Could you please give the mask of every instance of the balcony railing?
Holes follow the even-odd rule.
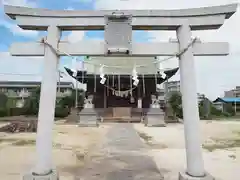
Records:
[[[20,91],[8,90],[4,92],[8,97],[15,98],[26,98],[30,96],[31,95],[31,91],[25,91],[27,90],[23,91]],[[62,92],[58,92],[57,90],[57,97],[63,97],[71,95],[71,91],[70,90],[66,90]]]

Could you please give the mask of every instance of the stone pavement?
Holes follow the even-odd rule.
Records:
[[[131,124],[113,124],[106,136],[105,142],[98,148],[96,150],[95,154],[99,154],[94,157],[87,163],[85,165],[80,171],[76,180],[140,180],[163,180],[163,177],[160,173],[151,157],[147,155],[148,151],[147,146],[143,143],[135,130]]]

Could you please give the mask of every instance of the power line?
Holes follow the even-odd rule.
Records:
[[[18,73],[0,73],[0,75],[11,75],[24,76],[41,76],[41,74],[32,74]]]
[[[16,73],[4,72],[0,72],[0,75],[9,75],[24,76],[42,76],[42,74],[38,73],[40,74],[26,73]],[[63,75],[67,75],[63,72],[64,71],[58,70],[59,75],[63,77]]]

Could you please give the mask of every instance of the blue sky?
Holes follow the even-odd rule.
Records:
[[[1,5],[0,12],[0,35],[1,39],[0,44],[0,52],[7,52],[11,44],[15,42],[21,42],[34,41],[46,35],[46,32],[36,31],[31,32],[22,30],[16,26],[15,22],[5,15]],[[65,9],[70,10],[94,10],[96,1],[94,0],[58,0],[4,0],[4,4],[16,5],[32,7],[52,9],[61,10]],[[26,58],[12,57],[8,62],[4,61],[0,61],[0,73],[5,74],[11,73],[22,74],[20,73],[27,74],[41,73],[42,69],[42,65],[43,61],[39,58],[35,58],[34,63],[32,58]],[[103,31],[88,31],[83,34],[80,32],[63,32],[62,39],[65,39],[72,36],[72,40],[78,40],[85,39],[83,40],[92,39],[103,39]],[[149,37],[147,32],[138,31],[133,33],[133,39],[136,41],[141,42],[148,41]],[[63,66],[71,66],[71,58],[66,57],[62,57],[60,61],[60,69],[63,69]],[[19,78],[26,79],[28,76],[12,76],[11,78],[8,76],[2,76],[2,78],[19,79]],[[25,65],[30,63],[32,65],[31,69],[27,68],[24,68]],[[11,61],[16,62],[15,64],[16,68],[12,68],[13,63],[12,65]],[[83,57],[79,57],[79,59],[83,59]],[[30,76],[29,79],[33,79]]]
[[[17,42],[34,41],[47,34],[44,32],[32,32],[30,33],[21,31],[15,27],[14,28],[15,22],[6,16],[3,11],[3,9],[1,6],[0,13],[0,35],[1,39],[0,44],[0,52],[4,52],[8,51],[9,47],[12,43]],[[33,7],[53,9],[89,9],[89,10],[94,8],[94,3],[90,1],[85,1],[81,3],[73,0],[68,1],[64,0],[37,0],[21,1],[15,0],[17,1],[10,0],[12,1],[5,1],[6,4],[15,5],[28,6]],[[0,72],[13,73],[25,73],[23,74],[31,73],[35,73],[25,69],[21,71],[19,67],[14,70],[6,67],[6,62],[2,62],[0,68]],[[89,38],[93,37],[93,38],[97,37],[98,38],[102,37],[102,33],[87,32],[84,38]],[[42,60],[37,60],[39,61],[35,64],[33,70],[40,74],[42,65]],[[61,68],[64,65],[71,65],[71,59],[63,57],[65,58],[61,58],[60,64]],[[31,58],[12,58],[17,59],[21,62],[17,64],[24,64],[31,63]],[[72,32],[63,33],[63,38],[68,35]]]
[[[195,57],[196,71],[198,91],[214,98],[218,96],[222,95],[223,91],[233,88],[239,84],[240,75],[239,71],[240,63],[240,42],[237,40],[240,35],[240,13],[239,10],[235,15],[225,22],[219,30],[211,31],[192,32],[193,36],[197,36],[203,41],[218,41],[229,42],[230,46],[230,55],[225,57]],[[193,8],[206,6],[219,5],[240,2],[240,0],[203,0],[199,1],[187,0],[1,0],[5,4],[42,8],[55,9],[81,10],[118,9],[170,9]],[[36,41],[47,34],[45,32],[29,31],[25,31],[16,26],[15,22],[6,17],[4,14],[2,5],[0,3],[0,80],[40,80],[42,75],[34,76],[21,75],[23,76],[9,75],[12,74],[42,74],[43,58],[15,57],[11,57],[8,52],[9,46],[14,42]],[[169,38],[176,38],[176,34],[173,32],[160,31],[162,32],[151,31],[153,32],[134,32],[133,36],[133,40],[138,42],[155,41],[168,41]],[[76,41],[92,39],[103,39],[103,32],[76,32],[64,32],[62,39],[72,41]],[[178,59],[172,59],[174,60],[163,63],[161,67],[165,68],[178,67]],[[60,69],[62,69],[64,65],[69,66],[72,64],[71,59],[65,57],[60,60]],[[172,80],[179,80],[179,75],[175,75]],[[69,80],[69,78],[65,78],[65,80]]]

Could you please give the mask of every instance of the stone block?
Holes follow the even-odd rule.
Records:
[[[150,108],[148,112],[147,111],[147,116],[144,118],[146,118],[145,121],[145,125],[149,127],[165,127],[166,125],[164,118],[164,112],[159,108]]]
[[[36,175],[32,173],[29,173],[23,176],[23,180],[59,180],[59,176],[56,170],[52,170],[49,174],[43,175]]]
[[[78,114],[80,115],[80,119],[78,125],[80,127],[97,127],[99,126],[98,119],[96,111],[92,108],[85,108]]]
[[[203,177],[194,177],[189,175],[185,172],[180,172],[179,175],[179,180],[214,180],[216,179],[209,174],[207,172],[206,175]]]

